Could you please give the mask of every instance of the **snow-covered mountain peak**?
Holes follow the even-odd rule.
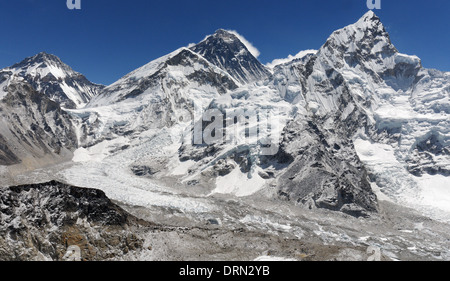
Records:
[[[237,41],[240,41],[237,36],[233,33],[227,30],[223,29],[219,29],[212,35],[206,37],[208,38],[213,37],[213,38],[222,40],[226,42],[227,43],[233,43]]]
[[[22,61],[13,65],[8,69],[11,69],[23,76],[31,75],[31,76],[43,78],[51,75],[55,78],[63,78],[75,72],[67,65],[62,62],[57,56],[42,52],[38,54],[31,57],[26,58]]]
[[[62,62],[56,55],[50,54],[44,51],[41,52],[33,56],[26,58],[20,63],[18,63],[18,65],[26,62],[38,62],[49,61]]]
[[[103,86],[92,83],[86,79],[83,75],[75,71],[56,56],[45,52],[42,52],[17,63],[10,67],[0,70],[0,75],[4,77],[22,77],[27,82],[32,85],[35,90],[44,94],[52,100],[59,103],[62,107],[69,108],[79,108],[84,106],[92,97],[96,95]]]
[[[256,58],[258,58],[260,54],[259,50],[255,47],[243,36],[236,31],[232,30],[218,29],[214,34],[206,36],[204,40],[199,43],[199,44],[207,40],[215,40],[217,44],[236,44],[240,52],[237,54],[246,54],[246,50],[247,51]]]
[[[325,45],[331,41],[338,45],[345,47],[351,51],[358,47],[375,47],[376,43],[379,49],[386,46],[395,50],[391,43],[389,35],[381,21],[371,10],[363,16],[355,23],[347,26],[332,33]]]
[[[345,29],[355,31],[361,33],[365,33],[367,36],[367,33],[373,33],[377,35],[388,37],[390,37],[389,36],[381,20],[373,11],[370,11],[365,14],[356,22],[344,28]]]
[[[392,43],[389,35],[381,21],[373,12],[368,12],[355,23],[333,32],[326,42],[320,49],[317,54],[320,69],[334,69],[347,70],[344,75],[357,71],[363,79],[368,73],[373,81],[378,84],[383,80],[390,87],[395,90],[406,90],[412,85],[415,75],[422,67],[420,59],[417,57],[399,53],[399,52]]]
[[[214,52],[218,55],[222,55],[231,53],[233,55],[244,55],[251,54],[246,46],[236,35],[236,34],[224,29],[219,29],[213,34],[209,35],[205,37],[205,39],[198,43],[193,45],[190,49],[202,55],[207,55]]]
[[[380,22],[380,18],[371,10],[367,12],[359,19],[358,23],[373,23]]]
[[[59,64],[64,65],[60,58],[55,55],[44,52],[41,52],[31,57],[26,58],[21,62],[13,66],[14,67],[22,66],[27,64],[30,65],[36,63],[45,63],[43,62],[55,63]]]
[[[236,32],[222,29],[218,29],[213,35],[207,36],[204,40],[193,46],[190,49],[204,57],[208,61],[229,73],[234,78],[243,84],[245,84],[265,79],[269,74],[269,70],[256,59],[260,52],[254,47],[243,37]]]

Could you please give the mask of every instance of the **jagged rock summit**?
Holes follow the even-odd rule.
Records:
[[[243,42],[239,38],[235,32],[219,29],[212,35],[208,36],[201,42],[191,47],[190,49],[199,54],[212,63],[230,74],[234,78],[243,84],[251,82],[261,81],[268,77],[270,73],[266,67],[259,62]]]

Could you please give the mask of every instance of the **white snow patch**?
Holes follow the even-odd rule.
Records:
[[[291,225],[281,224],[276,222],[272,222],[272,221],[264,217],[252,215],[246,215],[245,217],[240,220],[240,222],[245,224],[248,225],[255,224],[267,226],[270,226],[274,228],[279,231],[286,231],[286,232],[292,229]]]
[[[282,257],[268,256],[267,256],[260,256],[253,260],[256,261],[288,261],[298,261],[295,259],[286,258]]]
[[[446,212],[450,212],[450,177],[446,177],[441,175],[424,175],[418,179],[421,190],[421,195],[423,199],[423,204],[437,208]]]
[[[73,155],[72,161],[77,162],[87,162],[91,160],[91,155],[90,157],[89,152],[87,149],[80,147],[82,148],[78,148],[74,153],[74,157]]]
[[[420,59],[416,56],[412,56],[404,54],[400,54],[400,53],[396,55],[395,59],[395,63],[402,63],[411,64],[415,65],[420,63]]]
[[[354,142],[355,148],[361,160],[361,161],[372,164],[376,163],[380,164],[387,163],[391,163],[397,161],[394,155],[394,150],[391,146],[386,144],[372,143],[369,141],[360,139],[356,139]]]
[[[8,84],[9,80],[8,82],[8,79],[2,83],[0,83],[0,100],[4,99],[4,97],[8,94],[5,90],[4,92],[4,88],[6,88]]]
[[[196,162],[192,160],[187,160],[189,161],[182,162],[178,162],[178,166],[177,164],[173,169],[171,173],[173,175],[178,175],[182,176],[183,175],[187,175],[189,170]]]
[[[216,177],[216,187],[211,194],[219,193],[220,194],[233,194],[239,197],[243,197],[251,195],[262,189],[264,186],[266,181],[258,175],[256,170],[249,179],[249,173],[242,173],[239,167],[236,167],[232,172],[227,175],[220,177]]]
[[[103,141],[98,144],[88,148],[87,149],[83,148],[78,148],[74,153],[72,160],[74,162],[87,162],[91,161],[100,162],[104,159],[110,155],[111,150],[118,146],[124,145],[128,143],[128,139],[124,137],[119,137],[119,138],[112,140]]]
[[[278,59],[276,59],[271,62],[266,64],[267,67],[272,68],[278,65],[287,63],[292,61],[296,59],[300,59],[308,55],[317,53],[317,50],[309,49],[311,50],[305,50],[301,51],[295,55],[290,55],[286,58]]]

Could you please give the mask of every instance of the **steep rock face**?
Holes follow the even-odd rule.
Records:
[[[210,62],[227,72],[234,78],[243,84],[254,82],[261,81],[268,77],[270,73],[265,66],[260,63],[234,33],[219,28],[213,35],[207,37],[206,39],[192,47],[190,49],[198,53]]]
[[[114,204],[99,190],[74,187],[53,181],[53,182],[4,188],[0,188],[0,260],[63,260],[66,253],[70,246],[79,247],[82,260],[102,260],[120,257],[129,252],[141,247],[143,243],[131,230],[138,225],[136,219]]]
[[[6,87],[9,81],[15,77],[21,77],[32,86],[35,90],[44,94],[51,100],[61,105],[62,107],[70,109],[84,107],[104,86],[95,84],[87,80],[85,76],[73,70],[56,56],[42,52],[32,57],[26,58],[21,62],[0,71],[0,88]],[[0,89],[1,96],[2,89]]]
[[[274,158],[276,163],[288,165],[279,173],[277,184],[279,190],[278,194],[281,198],[303,204],[310,208],[324,208],[343,212],[355,216],[366,216],[377,211],[377,199],[371,188],[367,171],[355,151],[353,143],[347,134],[348,128],[336,117],[333,128],[323,124],[322,119],[313,117],[309,120],[298,117],[288,124],[284,132],[280,150]]]
[[[33,162],[39,162],[41,157],[48,157],[47,162],[52,158],[59,158],[63,159],[73,151],[77,146],[77,138],[69,116],[66,112],[62,110],[58,104],[47,97],[36,91],[27,83],[19,80],[11,82],[5,90],[7,94],[0,102],[0,139],[1,143],[0,148],[0,164],[5,165],[17,164],[21,162],[25,165],[29,165],[33,166]]]
[[[416,182],[402,174],[397,176],[404,178],[404,184],[399,184],[396,179],[372,172],[380,168],[370,167],[369,173],[359,159],[364,148],[360,144],[370,140],[375,143],[389,144],[396,147],[395,163],[383,163],[386,167],[403,163],[412,174],[421,175],[425,173],[447,175],[447,169],[443,167],[450,162],[445,148],[448,147],[448,122],[438,115],[433,116],[433,112],[446,113],[449,97],[447,75],[436,71],[422,69],[420,58],[399,53],[392,43],[389,36],[379,18],[372,12],[368,12],[356,23],[334,32],[316,54],[307,56],[300,60],[280,65],[275,67],[273,84],[286,100],[306,109],[311,115],[301,113],[295,118],[304,122],[292,122],[287,125],[282,146],[282,159],[289,158],[291,163],[285,175],[295,172],[289,171],[293,166],[298,172],[297,177],[281,176],[280,194],[284,197],[302,202],[311,197],[316,205],[324,205],[317,200],[326,188],[323,182],[334,181],[334,196],[330,197],[334,203],[333,208],[344,201],[338,190],[350,190],[357,205],[367,210],[375,210],[375,198],[368,185],[367,174],[382,187],[391,190],[405,189],[407,184],[412,189],[416,188]],[[345,168],[354,176],[348,189],[349,184],[334,180],[336,174],[342,174],[337,163],[332,174],[302,171],[302,167],[316,166],[327,167],[326,162],[338,160],[338,163],[345,163]],[[300,142],[301,151],[295,143],[295,137],[307,139]],[[313,124],[318,130],[311,130],[311,126],[305,124]],[[353,143],[354,139],[358,140],[356,150]],[[321,164],[314,163],[318,158],[322,159]],[[346,153],[338,153],[343,147]],[[312,192],[308,197],[307,190]]]
[[[273,85],[277,90],[282,98],[287,101],[291,103],[296,104],[300,102],[304,99],[303,95],[306,93],[307,89],[306,81],[304,77],[310,73],[313,63],[316,58],[314,53],[308,52],[303,56],[285,63],[278,64],[273,67],[273,75],[271,81]]]
[[[1,137],[0,135],[0,163],[3,165],[11,165],[18,164],[20,163],[20,159],[12,152],[8,146],[7,142],[2,135]]]

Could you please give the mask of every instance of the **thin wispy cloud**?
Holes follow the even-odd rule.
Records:
[[[243,36],[234,30],[226,30],[229,32],[235,35],[246,47],[251,54],[256,58],[258,58],[260,55],[260,51],[250,42]]]

